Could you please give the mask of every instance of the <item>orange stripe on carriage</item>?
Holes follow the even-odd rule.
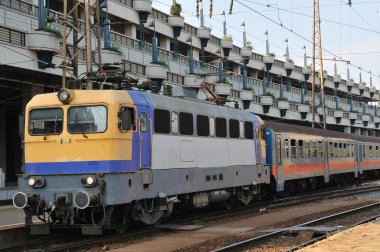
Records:
[[[343,169],[355,169],[355,161],[353,160],[351,161],[330,161],[329,164],[329,168],[330,170]]]
[[[362,166],[365,167],[371,167],[378,166],[380,169],[380,160],[364,160]]]
[[[324,171],[324,167],[325,167],[324,163],[310,163],[306,164],[288,164],[283,166],[283,174],[285,175],[289,174],[306,173],[311,172]]]
[[[272,174],[273,176],[277,176],[278,174],[278,169],[277,165],[272,165]]]

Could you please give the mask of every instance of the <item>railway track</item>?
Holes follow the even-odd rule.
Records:
[[[320,192],[312,194],[269,201],[264,201],[253,204],[247,207],[238,207],[230,211],[224,210],[206,209],[175,214],[169,220],[158,226],[146,227],[138,227],[130,231],[126,234],[116,234],[106,235],[99,237],[84,237],[77,234],[72,235],[68,234],[64,235],[46,236],[36,239],[32,239],[18,242],[14,242],[10,244],[0,245],[0,251],[24,251],[33,248],[42,251],[71,251],[82,248],[95,246],[100,247],[108,244],[129,241],[135,239],[141,239],[141,237],[151,236],[171,230],[173,226],[194,224],[194,222],[207,224],[207,222],[224,218],[238,217],[240,215],[250,213],[255,214],[259,214],[260,209],[275,209],[313,202],[327,199],[347,197],[359,194],[363,194],[380,191],[380,185],[378,186],[366,186],[342,189],[326,192]]]
[[[212,250],[212,252],[235,251],[248,248],[256,244],[260,244],[263,245],[268,239],[272,239],[278,236],[281,236],[284,232],[291,231],[298,228],[305,227],[318,224],[325,223],[331,220],[336,220],[337,218],[341,218],[345,217],[349,215],[357,214],[372,209],[380,210],[380,202],[364,206],[337,213],[323,217],[300,224],[285,228],[262,235],[253,237],[239,242],[227,245],[223,247]],[[315,239],[312,239],[299,245],[295,246],[287,251],[294,251],[305,246],[307,246],[320,240],[325,238],[328,234],[324,235]],[[378,214],[367,218],[347,227],[341,227],[335,232],[339,231],[339,232],[351,227],[357,225],[368,222],[380,217],[380,215]]]

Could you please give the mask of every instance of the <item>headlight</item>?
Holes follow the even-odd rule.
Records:
[[[74,93],[69,91],[70,90],[64,89],[60,89],[62,90],[59,90],[57,95],[60,102],[64,103],[64,104],[69,102],[72,97],[73,97]]]
[[[28,181],[29,186],[34,186],[36,184],[36,180],[33,178],[29,178]]]
[[[87,177],[86,181],[87,185],[94,185],[96,181],[94,177],[90,176],[88,177]]]

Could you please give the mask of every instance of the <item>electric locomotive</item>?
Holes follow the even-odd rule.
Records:
[[[16,207],[24,209],[26,216],[26,224],[30,229],[32,234],[49,234],[52,228],[59,226],[81,228],[83,234],[100,234],[106,229],[113,229],[124,233],[132,221],[140,221],[147,224],[154,224],[171,215],[174,204],[187,204],[197,207],[202,207],[219,201],[229,207],[234,199],[248,205],[253,199],[262,195],[270,181],[270,170],[266,163],[265,128],[264,123],[259,117],[249,112],[215,105],[210,103],[182,98],[176,98],[135,90],[71,90],[63,89],[56,93],[36,95],[27,105],[25,115],[25,171],[19,178],[19,191],[14,195],[13,202]],[[42,223],[33,222],[37,217]]]

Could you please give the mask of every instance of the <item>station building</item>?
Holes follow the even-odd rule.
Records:
[[[228,38],[220,38],[210,35],[210,29],[203,27],[196,27],[171,18],[169,14],[151,8],[151,0],[108,0],[108,17],[110,21],[110,42],[123,52],[121,67],[135,74],[141,80],[162,79],[164,85],[172,85],[175,95],[181,96],[190,93],[200,99],[204,99],[204,92],[193,92],[195,87],[199,86],[203,80],[211,83],[210,87],[216,94],[227,96],[230,101],[226,105],[248,110],[261,116],[265,119],[280,120],[296,124],[311,125],[312,118],[311,103],[311,89],[310,66],[295,66],[291,60],[283,61],[276,59],[274,55],[254,53],[250,48],[231,45]],[[62,62],[62,41],[56,40],[56,45],[51,45],[51,40],[36,40],[36,31],[38,27],[38,0],[1,0],[0,6],[0,165],[6,178],[6,186],[17,185],[17,176],[22,170],[22,138],[19,131],[20,117],[24,112],[25,105],[36,94],[58,91],[61,87],[62,71],[59,67]],[[379,135],[380,113],[376,105],[379,98],[379,90],[364,83],[341,79],[339,75],[331,76],[326,74],[325,79],[326,120],[328,129],[349,133],[374,136]],[[62,31],[63,9],[63,1],[50,1],[49,16],[52,21],[49,26]],[[54,47],[58,52],[52,57],[52,65],[42,67],[37,59],[39,50]],[[319,80],[316,76],[316,123],[320,126],[322,112]],[[152,46],[150,42],[155,34],[158,40],[158,57],[162,65],[152,65]],[[194,72],[208,76],[204,79],[189,73],[189,65],[192,60],[191,52],[194,60]],[[79,74],[84,72],[85,54],[79,53]],[[219,63],[223,57],[223,79],[220,79]],[[149,14],[147,22],[140,22],[143,11]],[[248,57],[249,61],[246,66],[247,78],[244,78],[244,60]],[[173,29],[182,28],[179,36],[174,37]],[[79,20],[83,20],[84,12],[79,12]],[[155,29],[148,24],[155,19]],[[228,58],[224,49],[231,49]]]

